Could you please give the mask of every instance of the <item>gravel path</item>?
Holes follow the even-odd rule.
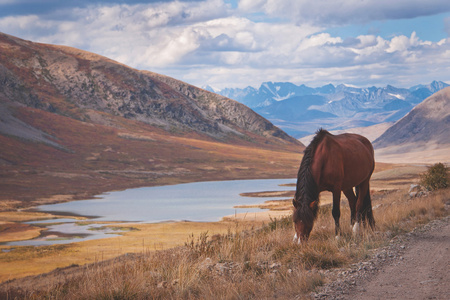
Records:
[[[312,299],[362,299],[366,300],[375,299],[450,299],[450,216],[440,220],[434,221],[407,234],[393,239],[390,245],[378,250],[369,261],[361,262],[353,265],[348,269],[334,270],[337,279],[326,285],[318,292],[312,295]]]

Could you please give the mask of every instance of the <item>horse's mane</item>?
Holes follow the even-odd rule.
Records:
[[[309,205],[314,201],[318,199],[319,192],[317,184],[314,179],[312,174],[311,167],[316,148],[326,135],[330,135],[329,131],[320,128],[311,142],[304,151],[304,155],[299,168],[296,191],[294,200],[294,204],[296,208],[294,212],[294,222],[301,220],[308,223],[312,223],[317,216],[317,210],[312,210]]]

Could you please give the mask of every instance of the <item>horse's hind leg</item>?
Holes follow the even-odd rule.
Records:
[[[362,220],[365,207],[364,202],[367,193],[369,193],[369,180],[366,180],[357,187],[356,213],[355,222],[353,226],[353,233],[356,234],[358,233],[360,229],[360,225]],[[364,214],[364,218],[365,220],[365,216]]]
[[[334,191],[333,194],[333,203],[332,214],[335,221],[335,233],[336,237],[338,237],[340,230],[339,226],[340,214],[340,206],[341,190],[337,191]]]
[[[354,193],[353,188],[350,188],[350,189],[343,191],[348,200],[351,213],[351,225],[353,226],[355,222],[356,212],[356,204],[357,198]]]

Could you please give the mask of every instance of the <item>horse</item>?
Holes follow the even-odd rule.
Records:
[[[351,223],[354,236],[359,232],[360,225],[362,221],[364,226],[368,223],[372,229],[376,226],[372,210],[369,181],[375,167],[374,152],[371,142],[361,135],[347,133],[338,135],[333,135],[322,128],[317,131],[311,143],[306,148],[299,168],[295,195],[293,201],[294,210],[293,219],[295,230],[294,242],[307,241],[312,230],[314,222],[317,216],[319,204],[319,193],[326,190],[332,192],[333,198],[332,216],[335,222],[335,231],[337,239],[339,235],[340,204],[341,190],[347,198],[351,212]],[[355,186],[356,196],[353,190]]]

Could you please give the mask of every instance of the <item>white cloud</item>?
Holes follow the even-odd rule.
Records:
[[[319,33],[321,34],[314,35],[308,38],[303,40],[297,50],[299,51],[303,51],[307,49],[320,47],[326,45],[342,43],[342,39],[338,37],[336,38],[330,36],[330,34],[326,33]]]
[[[397,36],[392,39],[386,52],[390,53],[397,52],[403,52],[407,51],[409,47],[413,46],[414,42],[414,41],[413,37],[409,38],[405,36],[401,35],[403,36]]]
[[[0,28],[2,28],[2,31],[9,32],[18,32],[20,33],[26,31],[33,31],[37,29],[43,29],[47,30],[52,27],[50,23],[40,19],[37,15],[31,15],[29,16],[22,16],[14,17],[10,16],[6,17],[0,19]]]
[[[91,6],[60,12],[53,17],[33,15],[0,18],[0,27],[7,33],[35,41],[68,45],[101,54],[136,68],[162,73],[201,86],[209,84],[222,88],[236,86],[258,85],[265,81],[288,81],[313,85],[332,83],[349,83],[359,85],[424,83],[435,79],[450,80],[448,72],[449,67],[450,39],[444,39],[436,43],[430,42],[414,33],[410,36],[400,35],[384,38],[374,35],[362,35],[355,37],[345,38],[322,32],[326,28],[319,24],[328,18],[335,23],[342,19],[354,20],[358,18],[387,18],[395,13],[387,10],[396,8],[384,0],[368,1],[369,5],[364,10],[359,1],[331,1],[325,5],[323,0],[317,2],[285,0],[240,1],[238,10],[234,11],[221,0],[209,0],[197,2],[181,2],[177,1],[152,4]],[[283,18],[279,20],[255,20],[244,12],[266,11],[276,17],[283,12],[295,22]],[[418,14],[417,9],[412,9],[401,16]],[[65,13],[66,18],[61,18],[61,13]],[[437,5],[439,1],[430,0]]]

